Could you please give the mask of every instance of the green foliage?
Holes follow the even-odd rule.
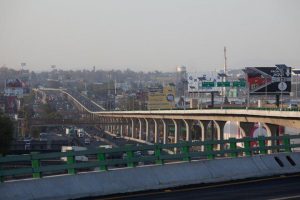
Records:
[[[14,126],[12,121],[7,117],[3,115],[0,114],[0,154],[6,154],[8,151],[11,143],[13,139]]]
[[[34,127],[31,133],[31,136],[34,138],[39,138],[40,135],[39,135],[41,131],[41,128],[39,127]]]

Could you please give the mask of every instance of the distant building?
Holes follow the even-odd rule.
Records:
[[[177,96],[184,96],[184,92],[186,91],[188,86],[187,81],[187,76],[186,67],[182,65],[183,66],[177,66],[176,69],[176,92]]]
[[[62,86],[59,80],[49,79],[47,79],[47,87],[52,88],[58,88]]]

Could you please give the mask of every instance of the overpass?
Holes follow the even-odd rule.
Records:
[[[224,138],[224,127],[227,122],[232,121],[238,122],[241,133],[243,137],[250,136],[250,131],[254,124],[260,122],[266,128],[268,136],[278,136],[279,132],[279,126],[295,128],[300,128],[300,111],[270,109],[266,110],[252,108],[244,109],[209,109],[187,110],[162,110],[140,111],[106,111],[99,106],[95,109],[96,104],[85,97],[84,100],[75,93],[67,90],[59,89],[44,88],[37,90],[46,91],[56,91],[64,93],[81,111],[86,113],[84,116],[91,121],[98,121],[106,131],[125,137],[135,139],[156,143],[160,142],[165,143],[177,143],[180,141],[185,141],[198,140],[202,141],[214,139],[221,140]]]
[[[8,156],[0,157],[0,183],[0,193],[4,199],[65,199],[107,195],[169,188],[193,184],[201,184],[286,174],[300,173],[300,152],[292,152],[293,148],[299,147],[299,144],[292,144],[290,140],[300,136],[278,136],[278,125],[282,125],[299,128],[300,116],[298,111],[257,110],[245,109],[178,110],[156,111],[92,111],[77,100],[78,105],[86,112],[86,119],[100,121],[102,126],[109,132],[119,134],[125,137],[136,138],[147,141],[152,135],[155,139],[155,145],[126,146],[119,148],[106,149],[98,148],[78,152],[72,151],[43,154],[32,153],[28,155]],[[231,138],[227,140],[223,139],[224,127],[227,121],[238,121],[245,137],[248,136],[250,125],[256,122],[262,122],[267,129],[270,137],[246,138],[239,139]],[[68,162],[49,166],[43,163],[48,159],[61,159],[63,156]],[[76,156],[90,156],[88,162],[76,162]],[[217,134],[209,128],[209,123],[217,128]],[[172,144],[167,139],[170,134],[175,135]],[[20,161],[29,163],[25,167],[16,165]],[[166,149],[174,150],[174,154],[166,154]],[[139,156],[138,152],[147,152],[144,156]],[[23,179],[10,181],[21,175]],[[175,129],[171,134],[170,124]],[[254,142],[258,143],[257,147],[250,144]],[[160,137],[164,144],[158,144]],[[191,141],[197,137],[201,141]],[[81,173],[83,169],[91,172]],[[34,179],[24,179],[30,176]],[[199,128],[195,132],[195,125]],[[68,175],[61,175],[67,171]],[[268,155],[271,151],[276,153]],[[114,156],[117,152],[118,158]]]
[[[104,123],[97,119],[89,120],[91,119],[31,119],[29,123],[31,127],[51,126],[62,126],[81,125],[105,125],[109,124],[112,125],[116,125],[116,124],[120,125],[121,124],[116,122]]]

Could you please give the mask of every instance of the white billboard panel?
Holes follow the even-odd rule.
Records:
[[[216,82],[218,82],[222,81],[222,78],[218,76],[218,73],[216,72],[203,73],[197,72],[187,72],[188,86],[188,92],[206,92],[221,91],[221,88],[215,87],[203,87],[202,84],[204,82],[214,82],[216,87]]]

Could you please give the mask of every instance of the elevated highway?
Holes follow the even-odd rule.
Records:
[[[86,113],[85,117],[92,121],[99,121],[104,130],[118,135],[146,141],[146,142],[163,143],[176,143],[182,140],[188,141],[195,140],[200,140],[202,141],[214,139],[222,140],[224,137],[224,127],[227,122],[231,121],[238,122],[241,134],[244,137],[250,136],[250,131],[254,124],[260,122],[266,128],[268,136],[277,136],[279,133],[279,126],[295,128],[300,128],[300,111],[291,111],[248,109],[209,109],[187,110],[162,110],[140,111],[106,111],[99,106],[97,107],[101,110],[94,109],[95,103],[87,98],[84,100],[73,92],[67,90],[59,89],[44,88],[40,91],[56,91],[64,93],[81,111]]]

